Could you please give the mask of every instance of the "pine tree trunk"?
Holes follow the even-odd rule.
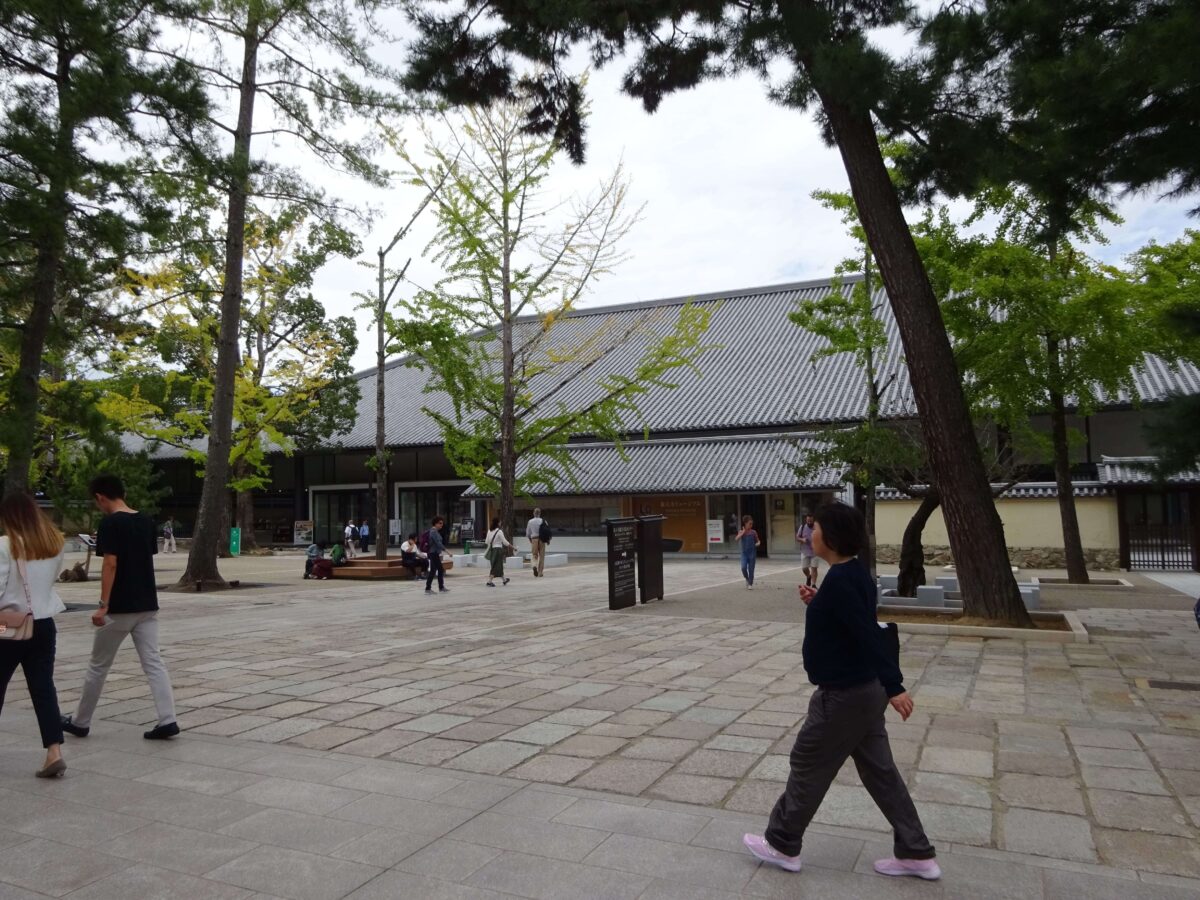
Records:
[[[844,107],[817,85],[825,113],[843,159],[857,207],[898,324],[931,467],[943,499],[943,509],[964,599],[964,615],[1016,626],[1033,627],[1010,568],[1002,523],[996,510],[955,361],[940,310],[884,162],[869,112]]]
[[[900,567],[897,594],[903,597],[915,597],[917,587],[926,584],[923,551],[923,530],[929,519],[940,504],[940,495],[932,486],[922,498],[920,503],[906,527],[903,536],[900,557]]]
[[[214,378],[211,423],[205,466],[205,474],[195,528],[186,568],[177,585],[184,589],[200,583],[204,589],[228,587],[219,572],[217,560],[225,530],[222,526],[228,519],[228,488],[236,374],[239,358],[238,338],[243,300],[243,266],[246,212],[249,189],[250,154],[255,101],[257,92],[256,77],[261,7],[251,3],[245,30],[243,67],[239,91],[239,110],[235,133],[229,190],[223,291],[221,300],[217,360]]]
[[[57,62],[58,124],[55,141],[56,164],[47,186],[46,199],[47,215],[41,223],[30,223],[35,234],[36,252],[34,272],[29,293],[32,308],[20,334],[18,365],[12,379],[5,416],[7,420],[7,462],[4,492],[29,491],[40,404],[40,384],[45,348],[49,334],[57,295],[58,276],[64,255],[69,207],[64,170],[70,166],[74,148],[75,127],[70,115],[75,101],[67,96],[71,90],[70,70],[73,51],[64,50],[61,42]]]
[[[385,252],[381,248],[379,252],[378,270],[377,343],[375,466],[376,491],[375,558],[381,560],[386,559],[388,552],[388,503],[389,469],[385,443],[385,374],[384,370],[386,359],[385,319]]]
[[[1067,430],[1065,400],[1061,393],[1052,390],[1050,394],[1051,408],[1053,459],[1058,502],[1062,527],[1068,582],[1072,584],[1088,584],[1089,580],[1079,527],[1070,469],[1069,444]],[[1061,365],[1058,340],[1047,338],[1047,349],[1051,384],[1057,384]]]

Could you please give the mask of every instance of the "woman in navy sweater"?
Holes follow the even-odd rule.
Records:
[[[906,720],[913,712],[913,702],[903,687],[903,676],[886,646],[876,616],[876,586],[869,573],[857,557],[868,541],[863,515],[848,505],[833,503],[818,509],[812,537],[814,552],[830,566],[820,589],[800,586],[801,599],[807,606],[802,654],[806,673],[817,687],[790,756],[790,775],[784,791],[773,809],[765,835],[745,834],[743,843],[760,860],[798,873],[803,835],[846,758],[852,758],[864,785],[894,829],[894,857],[877,861],[874,870],[885,875],[909,875],[928,880],[940,879],[941,871],[903,779],[893,760],[883,718],[889,704]]]

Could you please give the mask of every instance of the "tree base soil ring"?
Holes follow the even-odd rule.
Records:
[[[1022,628],[996,624],[983,619],[965,617],[960,610],[941,611],[920,607],[881,605],[878,609],[879,621],[896,622],[901,632],[957,636],[1058,643],[1089,643],[1089,635],[1078,616],[1071,612],[1030,612],[1034,628]]]

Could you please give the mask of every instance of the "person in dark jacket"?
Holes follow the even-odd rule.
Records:
[[[432,582],[436,576],[440,593],[449,592],[444,583],[445,571],[442,556],[445,550],[444,540],[441,533],[441,529],[445,521],[443,517],[437,516],[432,521],[428,534],[429,548],[428,553],[429,567],[426,580],[426,593],[432,593]]]
[[[790,774],[784,791],[774,807],[765,835],[745,834],[743,843],[758,859],[792,872],[800,871],[803,835],[845,759],[852,758],[864,786],[894,829],[894,857],[875,862],[879,874],[937,880],[941,875],[936,855],[892,755],[883,716],[889,703],[905,721],[913,712],[913,702],[905,690],[898,662],[888,649],[876,617],[876,584],[857,556],[868,541],[863,515],[850,506],[834,502],[818,510],[812,536],[814,551],[830,567],[820,589],[801,585],[801,598],[807,606],[802,651],[805,670],[817,690],[813,693],[805,720],[790,755]]]

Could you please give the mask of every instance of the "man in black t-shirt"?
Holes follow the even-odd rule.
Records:
[[[92,654],[76,714],[63,718],[63,730],[78,737],[86,737],[108,672],[125,637],[131,635],[144,672],[149,680],[158,718],[156,727],[144,733],[146,740],[166,739],[179,734],[170,679],[158,647],[157,597],[153,561],[158,545],[154,522],[149,516],[132,509],[124,502],[124,486],[116,476],[101,475],[91,481],[90,490],[97,505],[105,515],[98,528],[96,553],[103,558],[99,609],[92,616],[92,622],[99,629],[95,634]]]

